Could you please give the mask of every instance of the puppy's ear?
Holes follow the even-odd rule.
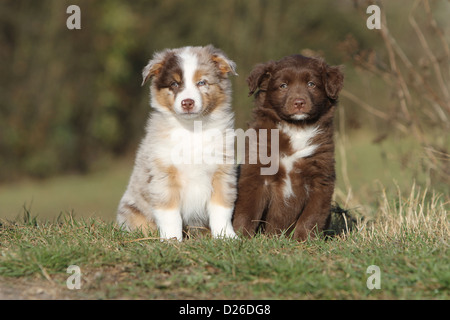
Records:
[[[254,67],[247,79],[247,83],[249,88],[249,96],[253,95],[258,88],[263,90],[267,89],[268,80],[270,79],[272,70],[274,65],[274,61],[270,61],[263,64],[259,64]]]
[[[237,76],[236,70],[236,66],[235,62],[223,56],[219,55],[212,55],[212,60],[216,63],[218,68],[223,75],[230,73]]]
[[[342,71],[342,66],[326,66],[325,69],[324,80],[326,93],[329,98],[335,100],[337,100],[339,93],[343,87],[344,79],[344,75]]]
[[[154,76],[157,76],[161,71],[166,61],[168,60],[169,56],[174,55],[173,51],[167,50],[164,51],[155,53],[152,58],[149,62],[144,68],[142,72],[142,74],[143,80],[141,86],[144,86],[145,83]]]
[[[220,50],[211,45],[209,45],[205,47],[210,50],[211,56],[212,61],[215,63],[218,69],[221,73],[222,75],[226,75],[230,73],[237,76],[236,69],[236,63],[228,58],[223,51]]]

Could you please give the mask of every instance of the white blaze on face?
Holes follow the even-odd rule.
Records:
[[[196,71],[198,67],[198,59],[196,55],[189,50],[187,47],[184,51],[179,54],[180,61],[181,67],[183,71],[183,80],[184,88],[177,95],[174,106],[175,112],[178,114],[186,114],[182,107],[182,101],[186,99],[192,99],[194,102],[194,106],[190,113],[197,114],[201,112],[202,108],[202,99],[200,91],[196,83],[194,83],[194,76]]]

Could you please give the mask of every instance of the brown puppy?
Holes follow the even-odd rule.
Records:
[[[259,230],[268,234],[293,233],[295,239],[304,240],[315,235],[328,227],[330,216],[330,210],[335,180],[335,169],[333,131],[333,119],[339,92],[342,88],[344,77],[339,67],[327,65],[323,60],[296,55],[292,55],[275,62],[271,61],[256,66],[247,79],[251,95],[256,92],[255,97],[254,119],[250,126],[258,136],[258,149],[267,148],[265,152],[278,162],[278,171],[270,175],[261,175],[261,169],[269,166],[262,161],[258,160],[256,164],[251,164],[248,160],[256,151],[255,146],[246,146],[246,161],[241,165],[238,186],[238,192],[233,219],[233,226],[235,230],[249,236],[253,235]],[[261,129],[278,130],[278,139],[267,133],[261,138]]]

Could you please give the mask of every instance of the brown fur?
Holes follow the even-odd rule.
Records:
[[[249,126],[254,129],[286,129],[279,132],[279,171],[274,175],[260,175],[260,168],[265,166],[260,163],[248,164],[249,149],[246,145],[246,162],[241,165],[238,186],[238,193],[233,220],[233,226],[235,230],[249,236],[253,235],[259,230],[268,234],[293,233],[295,239],[304,240],[326,229],[330,219],[330,210],[335,181],[333,129],[333,118],[337,102],[338,94],[343,85],[343,75],[338,67],[330,67],[321,59],[309,58],[294,54],[277,61],[271,61],[256,66],[247,79],[251,96],[255,93],[254,121]],[[293,164],[289,174],[292,196],[286,197],[283,192],[287,182],[287,169],[283,164],[282,157],[289,157],[296,152],[290,137],[285,131],[307,129],[317,127],[319,132],[311,138],[310,144],[318,146],[312,155],[297,159]],[[304,99],[304,104],[300,110],[294,103],[300,99]],[[296,120],[292,116],[305,114],[306,119]],[[273,143],[269,138],[267,147],[269,155]],[[314,85],[309,87],[310,80]]]
[[[146,217],[136,206],[132,205],[125,205],[123,209],[123,211],[128,213],[130,218],[128,222],[129,222],[131,230],[132,229],[140,229],[147,235],[151,232],[153,232],[157,230],[156,224],[152,221],[149,221]]]

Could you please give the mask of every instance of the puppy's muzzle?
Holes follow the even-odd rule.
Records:
[[[185,99],[181,101],[181,105],[184,113],[191,113],[193,110],[195,105],[195,101],[192,99]]]
[[[297,98],[299,99],[294,100],[293,105],[294,103],[294,110],[296,110],[298,112],[304,112],[306,107],[306,103],[305,99],[301,98]]]

